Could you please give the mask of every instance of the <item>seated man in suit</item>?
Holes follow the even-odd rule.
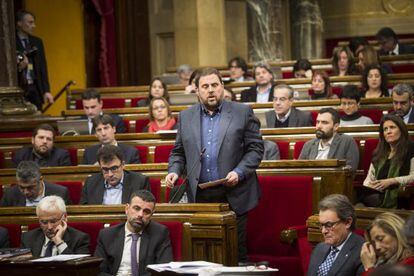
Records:
[[[358,147],[353,138],[345,134],[341,134],[337,133],[340,121],[340,119],[338,111],[332,108],[322,108],[319,112],[316,122],[316,138],[305,143],[305,144],[298,159],[316,160],[323,159],[345,159],[347,165],[351,167],[354,172],[357,169],[359,161],[359,152]]]
[[[132,193],[142,189],[150,190],[150,186],[148,177],[141,174],[141,173],[123,170],[125,164],[122,150],[118,146],[108,145],[99,149],[97,157],[102,171],[103,172],[94,174],[86,179],[81,195],[80,204],[123,204],[127,203]]]
[[[101,275],[151,275],[146,270],[146,266],[150,264],[166,263],[173,260],[171,243],[168,229],[164,226],[156,222],[151,220],[155,207],[155,198],[149,191],[141,190],[132,194],[130,199],[126,205],[125,210],[127,221],[123,223],[107,228],[102,229],[99,234],[95,256],[105,259],[100,265]]]
[[[280,153],[278,145],[273,141],[267,140],[263,140],[264,148],[264,153],[262,161],[263,160],[280,160]]]
[[[14,167],[17,167],[20,162],[24,160],[27,161],[27,160],[34,161],[42,167],[61,166],[72,166],[69,153],[67,150],[55,147],[54,144],[54,139],[56,135],[55,131],[52,126],[46,124],[42,124],[34,129],[32,136],[32,146],[24,147],[18,150],[13,154],[12,159]]]
[[[284,84],[280,84],[272,88],[273,98],[273,106],[274,110],[269,111],[265,113],[266,119],[267,128],[299,127],[313,126],[312,119],[310,113],[306,111],[299,110],[292,106],[294,99],[294,90],[288,85]]]
[[[30,248],[34,257],[48,257],[63,254],[89,254],[89,236],[85,233],[68,226],[67,221],[66,207],[64,201],[58,196],[47,196],[41,200],[36,208],[36,212],[39,222],[40,228],[34,229],[28,232],[22,234],[21,248]]]
[[[115,134],[117,130],[112,117],[106,114],[97,116],[93,120],[93,126],[95,130],[95,136],[99,139],[100,144],[96,145],[86,148],[84,153],[83,160],[83,164],[98,164],[97,155],[98,150],[103,147],[107,145],[114,145],[119,147],[123,151],[124,160],[126,164],[140,164],[139,154],[137,149],[131,146],[117,142],[115,138]]]
[[[9,248],[10,246],[8,231],[6,228],[0,227],[0,249],[3,248]]]
[[[364,270],[360,258],[360,253],[363,242],[363,238],[354,233],[356,222],[355,210],[347,197],[339,194],[332,194],[324,198],[319,204],[319,220],[321,232],[324,238],[324,242],[319,243],[312,252],[307,275],[309,276],[318,275],[350,275],[360,275]]]
[[[0,202],[0,206],[4,207],[9,206],[37,206],[41,199],[42,199],[46,196],[53,195],[57,195],[64,199],[66,204],[70,204],[69,192],[66,187],[46,182],[41,174],[39,165],[32,161],[21,161],[16,170],[16,177],[17,185],[12,186],[5,190],[5,192]]]
[[[410,45],[407,45],[399,43],[398,40],[397,36],[393,29],[392,29],[388,27],[384,27],[377,32],[376,37],[379,43],[380,47],[379,54],[382,55],[396,55],[413,54],[414,52],[414,47]]]
[[[271,89],[273,85],[273,81],[274,77],[269,65],[262,63],[256,63],[253,69],[253,75],[257,85],[243,91],[242,90],[241,97],[241,102],[253,102],[264,103],[272,101],[273,96],[271,92]]]
[[[406,124],[410,123],[414,123],[414,112],[412,111],[413,101],[413,88],[408,84],[398,84],[392,88],[392,92],[393,106],[395,114],[399,116],[403,119]]]
[[[99,115],[103,115],[104,113],[102,109],[103,105],[100,94],[97,90],[93,89],[87,89],[82,95],[82,102],[84,111],[89,123],[89,133],[94,135],[95,131],[93,127],[92,119]],[[125,133],[126,131],[125,125],[121,117],[115,114],[108,114],[113,118],[114,124],[116,127],[117,133]]]

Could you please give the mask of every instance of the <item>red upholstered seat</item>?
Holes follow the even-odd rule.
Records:
[[[68,189],[69,192],[69,196],[71,200],[73,205],[78,205],[80,200],[82,188],[82,182],[76,181],[60,181],[62,182],[57,182],[55,183],[64,186]]]
[[[363,153],[362,164],[361,164],[365,174],[367,173],[372,159],[372,155],[379,141],[379,140],[374,138],[372,139],[367,139],[365,142],[364,151]]]
[[[30,131],[21,131],[17,132],[1,132],[0,134],[0,138],[15,138],[26,137],[30,137],[32,136],[32,132]]]
[[[78,165],[77,154],[77,148],[69,148],[68,151],[69,152],[72,166],[76,166]]]
[[[3,185],[0,185],[0,200],[3,196]]]
[[[410,73],[414,72],[414,64],[410,63],[405,63],[407,64],[391,64],[391,68],[393,73],[397,74],[398,73]]]
[[[134,147],[138,150],[141,163],[147,163],[148,161],[148,154],[149,150],[147,146],[142,145],[138,145]]]
[[[136,125],[135,128],[137,133],[139,133],[143,131],[144,127],[148,125],[149,121],[149,119],[140,119],[135,121]]]
[[[311,116],[313,125],[316,125],[316,120],[318,115],[318,111],[311,111],[310,114],[311,112]]]
[[[279,148],[280,155],[280,159],[289,159],[289,142],[283,141],[275,141],[277,144]]]
[[[312,186],[313,178],[310,176],[259,176],[259,183],[262,190],[262,196],[257,207],[250,211],[248,215],[247,232],[247,243],[249,260],[256,262],[259,261],[268,261],[270,266],[278,268],[281,275],[303,275],[300,256],[297,248],[280,242],[280,235],[281,231],[295,225],[304,225],[307,218],[312,214]]]
[[[174,145],[160,145],[155,147],[154,156],[154,163],[163,163],[168,162],[169,156],[172,149],[173,149]]]
[[[103,105],[102,109],[117,108],[124,108],[125,106],[125,99],[119,98],[104,98],[103,100],[102,98]],[[75,105],[76,109],[83,109],[83,104],[81,99],[77,99],[79,100],[76,100]]]
[[[130,131],[129,132],[130,128],[130,121],[128,120],[123,120],[125,127],[125,133],[129,133]]]
[[[363,116],[366,116],[372,119],[375,124],[379,124],[383,115],[383,114],[381,110],[373,109],[362,109],[360,111]]]
[[[135,98],[131,99],[131,107],[136,107],[138,102],[139,101],[143,99],[145,99],[145,97],[137,97],[139,98]]]
[[[294,78],[294,74],[293,71],[283,71],[282,74],[282,78],[285,79],[289,79]]]
[[[150,186],[151,192],[154,196],[156,198],[156,202],[158,203],[163,202],[160,198],[161,188],[161,183],[159,178],[151,178],[149,179],[150,183]]]
[[[8,231],[10,246],[12,248],[20,247],[21,239],[21,235],[22,233],[20,225],[16,224],[0,224],[0,226],[6,228]]]
[[[294,146],[293,158],[296,159],[298,159],[305,143],[307,142],[305,141],[297,141]]]
[[[5,166],[4,153],[2,152],[0,152],[0,169],[5,168]]]

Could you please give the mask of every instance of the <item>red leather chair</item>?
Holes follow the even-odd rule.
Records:
[[[138,151],[141,163],[147,163],[148,161],[148,154],[149,150],[147,146],[143,145],[138,145],[134,147],[138,150]]]
[[[161,183],[159,178],[151,178],[149,179],[150,183],[150,186],[151,192],[154,196],[156,198],[156,202],[158,203],[165,202],[160,199],[161,189]]]
[[[128,120],[123,120],[125,127],[125,133],[129,133],[130,131],[129,132],[130,128],[130,121]]]
[[[283,71],[282,74],[282,78],[285,79],[290,79],[294,78],[294,74],[293,71]]]
[[[372,119],[375,124],[379,124],[383,115],[383,114],[382,110],[372,109],[361,109],[360,112],[363,116],[366,116]]]
[[[76,181],[60,181],[62,182],[57,182],[55,183],[64,186],[68,189],[69,192],[69,196],[71,200],[73,205],[78,205],[80,200],[82,188],[82,182]]]
[[[371,139],[367,139],[365,142],[364,151],[363,153],[362,164],[361,164],[365,174],[366,175],[369,169],[370,164],[372,159],[372,155],[374,151],[378,144],[379,140],[380,139],[373,138]]]
[[[8,231],[10,247],[13,248],[20,247],[21,239],[22,230],[21,232],[21,226],[17,224],[0,224],[0,226],[6,228]]]
[[[248,215],[247,230],[247,243],[249,260],[255,262],[264,261],[268,261],[271,267],[277,267],[282,275],[303,275],[299,251],[297,247],[281,243],[280,238],[281,231],[287,229],[291,226],[300,225],[304,225],[307,219],[312,213],[312,188],[313,178],[310,176],[259,176],[259,183],[262,190],[262,196],[257,207],[250,211]],[[289,205],[289,212],[285,211]]]
[[[28,137],[32,137],[32,132],[26,131],[20,131],[18,132],[4,132],[0,133],[0,138],[15,138]]]
[[[279,147],[280,159],[286,160],[284,159],[289,159],[289,142],[283,141],[275,141]]]
[[[77,148],[69,148],[68,150],[70,157],[72,166],[76,166],[78,165],[77,154]]]
[[[154,156],[154,163],[164,163],[168,162],[169,156],[172,149],[173,149],[174,145],[160,145],[155,147]]]
[[[137,97],[139,98],[135,98],[131,99],[131,107],[137,107],[137,104],[140,100],[145,99],[147,98],[144,97]]]
[[[302,150],[304,145],[307,141],[297,141],[294,146],[293,158],[296,159],[298,159]]]
[[[140,119],[135,121],[136,125],[135,124],[136,133],[141,133],[143,131],[144,127],[148,125],[149,121],[149,119]]]
[[[103,100],[102,98],[103,105],[102,109],[119,108],[124,108],[125,106],[125,99],[119,98],[104,98]],[[75,108],[78,109],[83,109],[83,104],[81,99],[75,101]]]

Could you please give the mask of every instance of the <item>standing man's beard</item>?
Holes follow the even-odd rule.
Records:
[[[315,133],[317,138],[320,139],[321,139],[325,140],[330,138],[334,135],[333,134],[332,132],[325,133],[325,132],[321,130],[317,130]]]
[[[396,115],[402,118],[406,115],[406,113],[405,115],[403,110],[396,110],[395,112],[395,116]]]

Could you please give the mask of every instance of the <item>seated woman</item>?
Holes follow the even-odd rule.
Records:
[[[407,127],[404,122],[399,116],[388,114],[381,119],[379,130],[379,142],[372,156],[372,160],[365,180],[363,185],[369,188],[360,190],[359,201],[365,205],[370,207],[393,208],[397,208],[398,198],[398,188],[414,181],[414,143],[409,139]]]
[[[171,114],[171,110],[169,105],[166,99],[162,98],[155,98],[151,100],[149,107],[149,111],[150,121],[148,125],[143,129],[143,133],[144,132],[154,133],[160,130],[169,130],[176,129],[176,120]]]
[[[381,66],[377,64],[369,64],[364,70],[362,77],[362,82],[363,92],[362,97],[368,98],[372,98],[387,97],[389,96],[387,85],[387,76]]]
[[[332,91],[329,78],[326,72],[317,70],[313,72],[312,81],[312,87],[309,94],[310,94],[310,99],[314,100],[327,99],[333,99],[338,98],[337,95],[333,94]]]
[[[340,126],[361,125],[370,125],[374,123],[371,118],[364,116],[363,117],[359,111],[360,103],[360,93],[356,85],[347,85],[343,87],[343,91],[340,97],[340,106],[342,110],[345,114],[341,117],[340,122]]]
[[[359,72],[362,74],[367,66],[371,64],[379,64],[383,70],[387,74],[392,72],[391,67],[387,65],[381,65],[381,64],[378,53],[372,46],[366,46],[362,48],[357,52],[357,56],[359,61],[357,65]]]
[[[312,65],[309,60],[305,59],[298,59],[293,66],[293,73],[295,78],[311,78],[312,76]]]
[[[367,240],[363,245],[361,249],[361,261],[365,269],[364,275],[369,275],[378,267],[389,263],[390,265],[399,263],[404,264],[409,264],[412,260],[412,253],[407,242],[405,235],[403,234],[404,220],[396,214],[390,212],[386,212],[377,216],[371,223],[367,230]]]
[[[356,71],[354,57],[350,49],[346,46],[341,46],[343,47],[338,47],[334,49],[332,60],[333,75],[336,76],[341,76],[352,75],[356,74]]]
[[[159,78],[157,77],[152,79],[149,88],[149,92],[148,97],[137,102],[137,107],[144,107],[148,106],[152,99],[155,98],[159,98],[163,97],[164,98],[169,102],[169,96],[167,88],[167,85]]]

